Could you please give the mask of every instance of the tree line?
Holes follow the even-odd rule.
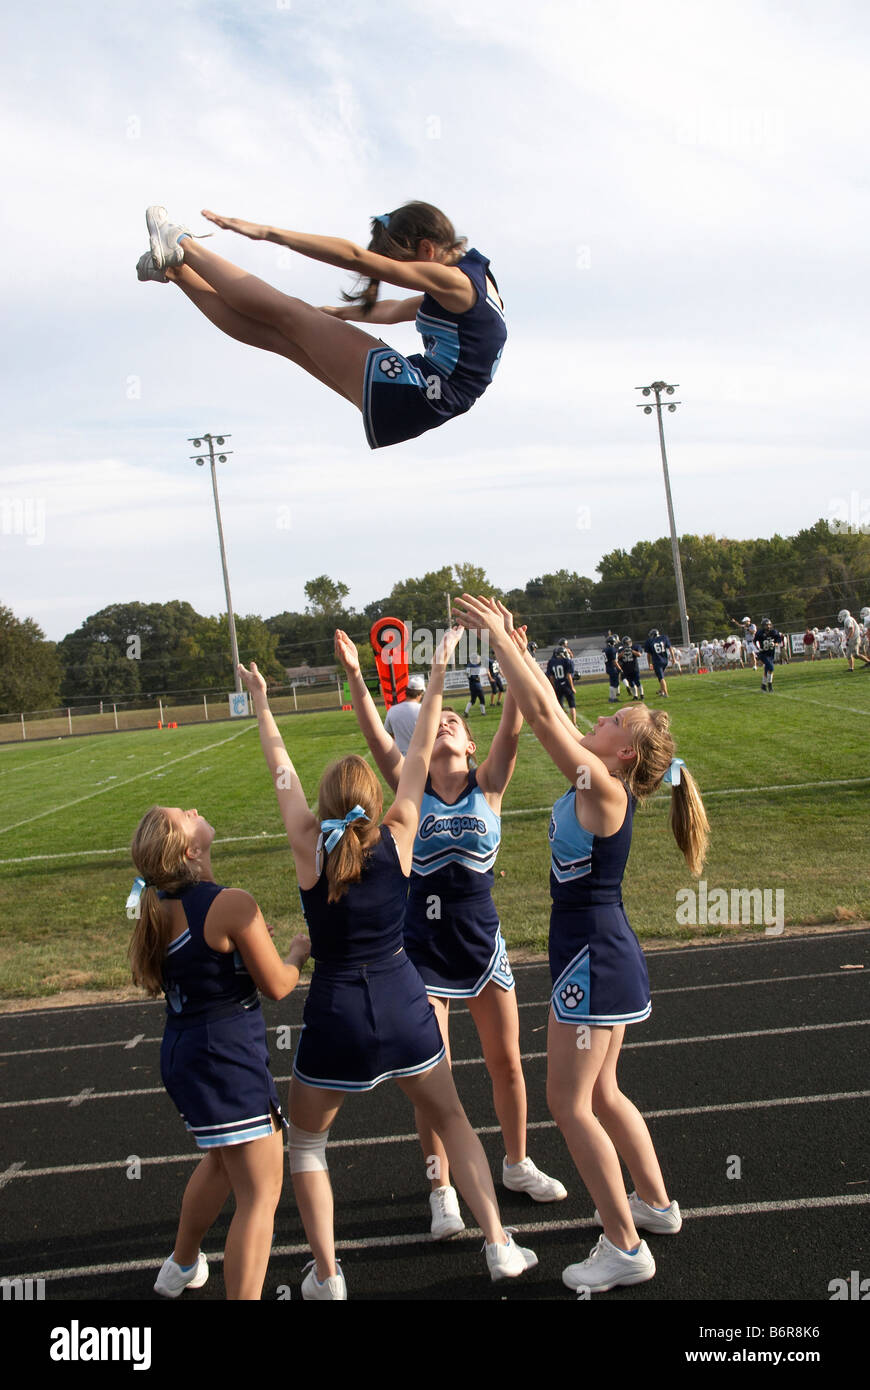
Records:
[[[449,597],[465,591],[499,596],[542,647],[566,636],[598,635],[609,630],[639,637],[652,627],[680,635],[670,539],[666,537],[608,553],[597,566],[597,581],[563,569],[528,580],[522,588],[504,590],[473,564],[455,564],[395,583],[390,592],[358,611],[347,605],[349,587],[325,574],[305,583],[307,603],[304,612],[283,612],[265,619],[255,615],[235,617],[240,658],[246,665],[253,659],[271,682],[285,682],[287,667],[332,665],[334,628],[343,627],[358,643],[366,672],[375,673],[367,634],[374,619],[387,614],[429,630],[446,627]],[[0,713],[111,699],[133,702],[166,693],[223,691],[233,686],[226,615],[204,617],[184,601],[113,604],[91,616],[58,643],[48,642],[37,624],[0,607]],[[733,618],[770,616],[778,628],[790,631],[833,623],[842,607],[857,614],[870,600],[870,536],[859,529],[844,533],[823,520],[793,536],[741,541],[686,534],[679,541],[691,635],[695,640],[727,633]]]

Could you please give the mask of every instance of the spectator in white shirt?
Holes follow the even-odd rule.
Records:
[[[413,675],[409,678],[405,700],[390,707],[386,714],[384,726],[389,734],[393,737],[403,756],[407,753],[420,710],[422,698],[425,688],[425,679],[420,675]]]

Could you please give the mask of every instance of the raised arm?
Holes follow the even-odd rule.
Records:
[[[402,288],[430,293],[446,308],[460,314],[474,306],[477,293],[469,277],[457,268],[437,261],[400,261],[369,251],[346,239],[303,233],[225,216],[203,208],[202,215],[218,226],[256,240],[266,240],[358,276],[385,282]]]
[[[564,776],[577,786],[579,792],[591,793],[593,800],[610,803],[620,795],[605,764],[581,744],[569,720],[566,727],[560,718],[555,696],[543,688],[507,632],[504,618],[496,606],[483,599],[465,595],[453,602],[454,611],[464,626],[488,629],[495,644],[501,664],[519,707],[536,736]]]
[[[486,757],[478,768],[477,783],[482,791],[500,799],[509,784],[513,774],[518,753],[519,737],[523,722],[523,716],[509,685],[504,702],[500,721]],[[499,605],[505,620],[506,632],[513,640],[523,656],[527,651],[527,639],[525,627],[515,630],[512,616],[507,609]],[[493,810],[499,811],[500,807],[494,805]]]
[[[344,631],[335,630],[335,655],[347,674],[353,707],[361,730],[380,772],[393,792],[397,789],[404,759],[395,741],[385,729],[377,709],[361,673],[357,647]]]
[[[251,695],[257,717],[262,750],[270,773],[291,848],[296,856],[312,847],[319,831],[319,822],[309,809],[298,775],[289,757],[269,706],[265,680],[253,661],[249,671],[241,664],[238,669],[242,680]]]
[[[394,802],[382,822],[389,827],[394,837],[403,871],[410,873],[414,840],[433,747],[441,716],[443,687],[447,662],[461,635],[461,627],[449,630],[442,639],[436,651],[427,688],[423,698],[412,738],[400,774]]]

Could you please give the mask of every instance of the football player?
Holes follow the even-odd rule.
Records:
[[[640,648],[633,644],[630,636],[624,636],[621,642],[618,654],[618,662],[625,682],[632,694],[632,700],[644,700],[644,693],[640,678],[638,659],[641,654]]]
[[[546,674],[554,688],[559,705],[569,709],[574,726],[577,726],[575,689],[574,682],[575,667],[565,638],[562,640],[554,651],[547,665]]]
[[[619,636],[609,631],[606,640],[603,652],[605,663],[605,667],[609,682],[609,702],[618,702],[620,673],[617,657],[619,640]]]
[[[848,610],[844,609],[839,612],[837,620],[844,632],[844,651],[848,664],[847,670],[853,673],[855,657],[866,665],[870,665],[870,660],[860,652],[860,628],[858,623]]]
[[[658,629],[650,629],[644,648],[648,655],[660,687],[659,694],[667,699],[668,695],[665,673],[670,659],[671,645],[669,637],[660,633]]]
[[[773,693],[773,680],[776,649],[784,640],[783,634],[774,628],[770,617],[766,617],[762,619],[756,640],[756,648],[761,657],[763,667],[762,692]]]

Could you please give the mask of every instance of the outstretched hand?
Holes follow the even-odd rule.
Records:
[[[334,636],[334,654],[345,670],[347,675],[359,673],[360,669],[358,650],[355,644],[343,630],[336,630]]]
[[[221,215],[203,208],[201,215],[222,229],[230,230],[254,240],[264,240],[268,239],[270,228],[266,225]]]
[[[266,695],[267,687],[265,679],[259,671],[256,663],[252,661],[249,671],[240,663],[238,667],[238,671],[241,679],[246,688],[252,696]]]
[[[463,629],[459,626],[454,626],[445,631],[436,648],[433,659],[433,665],[446,665],[451,655],[459,642]]]
[[[513,621],[509,612],[496,599],[479,597],[475,598],[465,593],[461,599],[453,600],[452,608],[456,616],[463,626],[472,630],[488,630],[496,637],[503,636],[512,631]],[[510,620],[510,629],[507,621]]]

